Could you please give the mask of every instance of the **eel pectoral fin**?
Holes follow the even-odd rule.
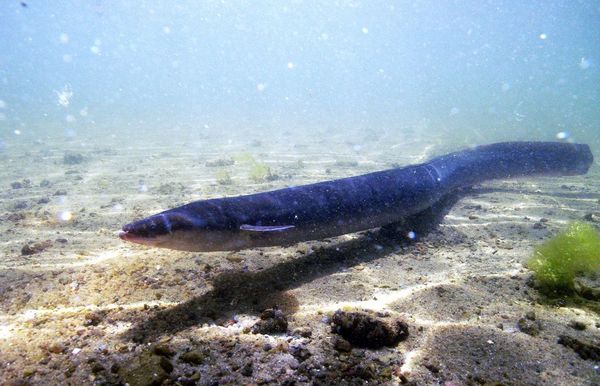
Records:
[[[275,232],[284,231],[296,227],[293,225],[269,226],[263,226],[255,225],[243,224],[240,226],[240,230],[244,231],[259,232]]]

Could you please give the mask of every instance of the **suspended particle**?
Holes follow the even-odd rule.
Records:
[[[416,237],[416,233],[414,231],[410,231],[407,233],[407,237],[412,240],[414,240]]]
[[[60,221],[67,222],[71,220],[72,220],[73,216],[72,212],[68,211],[62,211],[58,213],[58,218]]]

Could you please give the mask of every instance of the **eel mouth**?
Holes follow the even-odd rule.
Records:
[[[121,239],[125,241],[141,244],[149,244],[149,243],[146,238],[139,236],[134,233],[124,230],[120,230],[117,232],[117,236]]]

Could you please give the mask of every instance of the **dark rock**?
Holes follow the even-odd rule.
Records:
[[[186,363],[198,365],[203,363],[205,358],[205,357],[200,351],[194,350],[182,354],[179,358],[182,361]]]
[[[536,320],[536,316],[534,311],[529,311],[525,314],[525,318],[530,319],[528,320],[534,321]]]
[[[173,371],[174,367],[173,365],[166,357],[162,356],[159,362],[159,363],[162,369],[164,369],[167,373],[171,373]]]
[[[44,198],[40,198],[37,202],[39,204],[46,204],[50,202],[50,199],[47,197],[42,197]]]
[[[352,345],[346,340],[342,338],[338,337],[337,336],[334,340],[333,345],[336,350],[342,352],[350,352],[352,349]]]
[[[343,337],[355,346],[376,349],[380,348],[384,346],[392,347],[408,337],[408,326],[403,320],[391,318],[390,321],[380,317],[376,317],[364,312],[346,312],[339,310],[334,313],[332,320],[332,330]]]
[[[524,318],[520,318],[517,324],[518,327],[520,331],[531,336],[535,336],[539,335],[541,329],[541,323],[538,321],[531,320]]]
[[[300,362],[302,362],[311,357],[312,353],[306,348],[302,346],[292,346],[289,352]]]
[[[95,362],[91,365],[91,369],[92,373],[96,374],[101,372],[105,371],[105,369],[100,363],[96,362]]]
[[[40,187],[47,187],[51,185],[51,182],[49,180],[45,179],[43,179],[39,184]]]
[[[160,343],[153,347],[153,352],[157,355],[167,357],[171,357],[175,355],[175,351],[168,345],[163,343]]]
[[[65,190],[57,190],[54,194],[54,196],[63,196],[67,195],[67,191]]]
[[[288,323],[286,318],[284,314],[281,310],[277,309],[268,309],[263,311],[260,317],[261,318],[251,329],[252,333],[268,334],[277,333],[284,333],[287,331]]]
[[[121,377],[123,381],[131,385],[161,385],[168,377],[168,372],[163,367],[162,360],[166,358],[160,356],[154,355],[150,351],[145,351],[137,357],[123,365],[118,371],[119,376]]]
[[[583,216],[583,218],[584,220],[592,222],[600,222],[600,213],[588,213]]]
[[[594,344],[586,343],[574,338],[562,334],[559,338],[558,343],[562,345],[570,348],[576,352],[582,359],[587,360],[600,361],[600,346]]]
[[[63,163],[67,165],[74,165],[82,163],[84,159],[83,155],[73,152],[66,152],[63,157]]]
[[[36,243],[29,243],[24,245],[21,249],[21,254],[25,256],[39,253],[50,247],[53,243],[49,240],[44,241]]]
[[[247,362],[242,368],[240,372],[242,375],[247,377],[252,376],[253,372],[253,367],[252,362]]]
[[[573,320],[569,322],[569,327],[570,327],[576,330],[582,331],[586,329],[586,324],[580,321],[574,320]]]
[[[29,206],[28,205],[26,201],[18,201],[14,204],[13,208],[16,210],[20,210],[25,209]]]

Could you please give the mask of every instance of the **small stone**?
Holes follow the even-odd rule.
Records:
[[[571,337],[562,334],[559,338],[558,343],[562,345],[570,348],[576,352],[582,359],[587,360],[600,361],[600,346],[584,342],[572,337]]]
[[[586,324],[580,321],[574,320],[573,320],[569,322],[569,327],[570,327],[576,330],[582,331],[586,329],[587,328]]]
[[[541,328],[541,323],[538,321],[532,321],[525,318],[520,318],[517,324],[518,327],[520,331],[531,336],[535,336],[539,335]]]
[[[67,165],[74,165],[82,163],[84,161],[84,157],[81,154],[73,152],[66,152],[63,157],[63,163]]]
[[[92,373],[97,374],[97,373],[105,371],[105,369],[100,363],[96,362],[94,362],[91,367],[91,369]]]
[[[589,212],[591,213],[586,213],[583,217],[584,220],[594,222],[600,222],[600,213],[593,213]]]
[[[252,376],[253,372],[253,369],[252,362],[247,362],[242,368],[240,372],[242,375],[247,377]]]
[[[55,354],[60,354],[64,352],[65,351],[65,347],[63,343],[59,342],[53,342],[55,343],[51,343],[48,347],[48,351]]]
[[[171,373],[173,371],[174,367],[173,365],[166,357],[162,356],[160,358],[159,364],[167,373]]]
[[[253,325],[251,329],[252,333],[268,334],[279,333],[284,333],[287,331],[288,323],[286,318],[284,314],[281,310],[277,309],[266,309],[261,313],[260,320]]]
[[[339,310],[332,315],[332,331],[340,335],[354,345],[358,347],[377,349],[385,346],[392,347],[408,337],[408,325],[402,320],[395,318],[388,319],[371,315],[365,312],[347,312]]]
[[[182,361],[190,364],[194,364],[198,365],[203,363],[204,359],[204,355],[200,352],[196,350],[194,350],[182,354],[179,358]]]
[[[333,344],[334,348],[338,351],[343,352],[350,352],[352,349],[352,345],[346,340],[342,338],[338,337],[336,337]]]
[[[31,255],[39,253],[52,246],[52,241],[48,240],[46,240],[46,241],[34,243],[30,242],[24,245],[21,249],[21,253],[24,257],[25,256]]]
[[[162,343],[160,343],[155,346],[154,346],[153,350],[154,354],[156,354],[160,356],[168,357],[172,357],[175,353],[175,352],[169,345]]]
[[[293,334],[296,335],[300,336],[304,338],[310,338],[312,335],[312,330],[308,327],[300,327],[302,328],[298,328],[293,331]]]
[[[530,320],[534,321],[536,320],[536,316],[534,311],[528,311],[525,315],[526,318]]]

